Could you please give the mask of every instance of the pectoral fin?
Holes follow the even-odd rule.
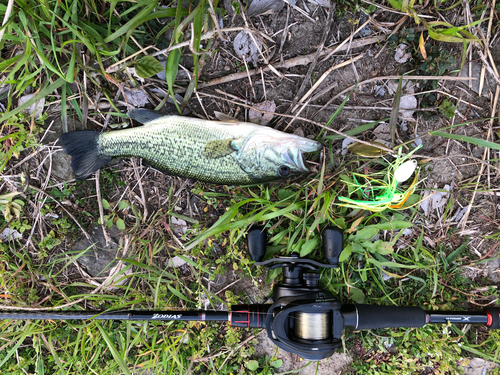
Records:
[[[226,139],[224,140],[216,140],[208,142],[205,146],[203,152],[203,156],[209,159],[215,159],[223,157],[228,155],[238,150],[233,147],[234,139]]]

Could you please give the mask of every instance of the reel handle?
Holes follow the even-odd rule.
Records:
[[[247,237],[247,244],[250,257],[252,261],[261,262],[264,258],[266,252],[267,240],[267,231],[262,227],[254,227],[248,232]]]
[[[332,265],[338,266],[339,262],[339,258],[341,253],[343,249],[343,234],[341,230],[335,227],[328,226],[323,232],[322,235],[322,247],[324,256],[328,263]]]

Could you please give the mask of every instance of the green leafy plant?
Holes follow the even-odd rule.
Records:
[[[453,103],[447,100],[445,100],[440,104],[439,108],[439,112],[445,116],[449,119],[451,119],[455,114],[457,107],[453,105]]]
[[[6,221],[9,222],[15,218],[19,219],[23,210],[24,202],[19,199],[13,199],[21,193],[15,192],[11,193],[0,195],[0,209]]]

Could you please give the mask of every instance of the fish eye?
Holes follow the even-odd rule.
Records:
[[[281,166],[278,170],[279,175],[283,177],[286,177],[290,175],[291,171],[290,167],[286,166]]]

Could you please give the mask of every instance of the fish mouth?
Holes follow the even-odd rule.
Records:
[[[308,141],[306,142],[300,142],[304,144],[302,144],[297,148],[290,148],[282,155],[283,161],[287,162],[288,164],[293,165],[301,172],[309,172],[304,162],[303,154],[306,153],[318,151],[323,147],[319,142],[313,141]]]

